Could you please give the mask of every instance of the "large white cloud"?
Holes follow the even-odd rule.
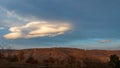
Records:
[[[13,39],[24,38],[28,38],[41,37],[50,36],[54,36],[58,35],[63,34],[71,29],[71,25],[67,23],[53,23],[45,21],[42,21],[38,22],[31,22],[22,26],[20,26],[10,27],[9,31],[11,32],[5,35],[4,34],[4,38],[9,39]]]

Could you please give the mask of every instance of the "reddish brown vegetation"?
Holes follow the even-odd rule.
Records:
[[[2,60],[6,61],[6,63],[10,63],[7,65],[11,64],[10,65],[14,64],[18,66],[22,64],[24,66],[28,66],[28,67],[29,68],[29,66],[33,65],[34,66],[36,66],[36,68],[43,68],[47,67],[52,68],[52,67],[61,68],[67,67],[72,68],[107,68],[107,62],[109,62],[109,56],[113,54],[115,54],[120,57],[120,51],[116,51],[100,50],[87,50],[86,52],[86,50],[71,48],[44,48],[40,49],[33,49],[17,50],[9,51],[10,53],[11,55],[10,61],[12,57],[13,62],[8,61],[4,58],[2,57],[5,57],[8,52],[8,51],[5,51],[3,54],[0,54],[0,58],[3,58],[1,59],[0,60]],[[18,62],[15,61],[18,59]],[[2,64],[0,65],[1,67],[2,65]],[[5,64],[5,62],[3,63]],[[17,66],[16,68],[18,68]]]

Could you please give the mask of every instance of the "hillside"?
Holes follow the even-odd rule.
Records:
[[[51,57],[55,57],[53,58],[61,60],[67,59],[69,56],[73,56],[78,59],[88,58],[92,58],[90,59],[94,58],[95,60],[95,58],[105,62],[109,61],[108,60],[110,55],[115,54],[120,57],[120,50],[112,51],[114,50],[87,50],[72,48],[36,48],[34,49],[27,49],[21,50],[11,51],[11,54],[16,54],[17,55],[21,52],[23,52],[25,57],[31,55],[36,59],[40,59],[38,60],[42,59],[40,60],[46,59],[51,56]]]
[[[16,55],[19,59],[20,60],[19,63],[23,63],[24,64],[27,58],[31,56],[36,60],[38,61],[38,64],[44,66],[49,63],[49,65],[56,65],[58,64],[63,66],[64,67],[63,63],[64,65],[65,63],[65,67],[68,63],[71,64],[75,63],[79,64],[77,65],[78,67],[81,66],[79,67],[83,66],[83,68],[87,68],[88,64],[89,66],[92,65],[91,68],[97,64],[101,63],[102,64],[107,63],[109,60],[109,56],[113,54],[115,54],[120,57],[120,50],[113,51],[111,50],[87,50],[72,48],[33,48],[35,49],[31,49],[15,50],[5,50],[3,51],[5,56],[12,55]],[[103,68],[101,67],[93,67],[96,68]],[[100,64],[99,66],[101,66]],[[84,67],[85,66],[87,67]]]

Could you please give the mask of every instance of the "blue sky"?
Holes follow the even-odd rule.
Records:
[[[59,47],[71,47],[78,48],[97,49],[120,49],[120,22],[120,1],[118,0],[21,0],[0,0],[0,41],[12,46],[17,49],[22,48],[28,48],[47,47],[53,47],[57,45]]]

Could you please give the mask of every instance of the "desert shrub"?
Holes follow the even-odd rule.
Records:
[[[0,54],[0,59],[3,59],[4,57],[4,56],[1,52]]]
[[[56,60],[52,57],[50,57],[46,59],[43,61],[46,65],[46,62],[48,64],[52,64],[56,62]]]
[[[24,52],[23,51],[19,52],[18,57],[18,58],[20,62],[24,60],[25,56],[24,58]]]
[[[76,62],[76,58],[72,56],[69,56],[68,59],[68,63],[71,64],[75,63]]]
[[[76,58],[73,56],[69,56],[67,62],[70,67],[76,67],[77,65],[76,66],[77,63]]]
[[[56,64],[56,59],[55,59],[52,57],[48,57],[48,58],[43,60],[43,62],[46,67],[51,68],[55,66]]]
[[[53,57],[49,57],[48,59],[48,63],[55,63],[55,59]]]
[[[102,64],[104,63],[98,59],[93,57],[94,58],[87,58],[83,59],[83,63],[85,64],[85,68],[106,68],[105,65],[106,64]]]
[[[18,57],[15,55],[9,55],[9,57],[8,55],[6,59],[11,62],[18,62]]]
[[[30,57],[29,56],[25,62],[28,63],[33,64],[37,64],[39,62],[36,60],[31,56]]]
[[[111,55],[110,58],[110,60],[108,64],[109,68],[120,68],[120,61],[118,56],[116,55]]]

